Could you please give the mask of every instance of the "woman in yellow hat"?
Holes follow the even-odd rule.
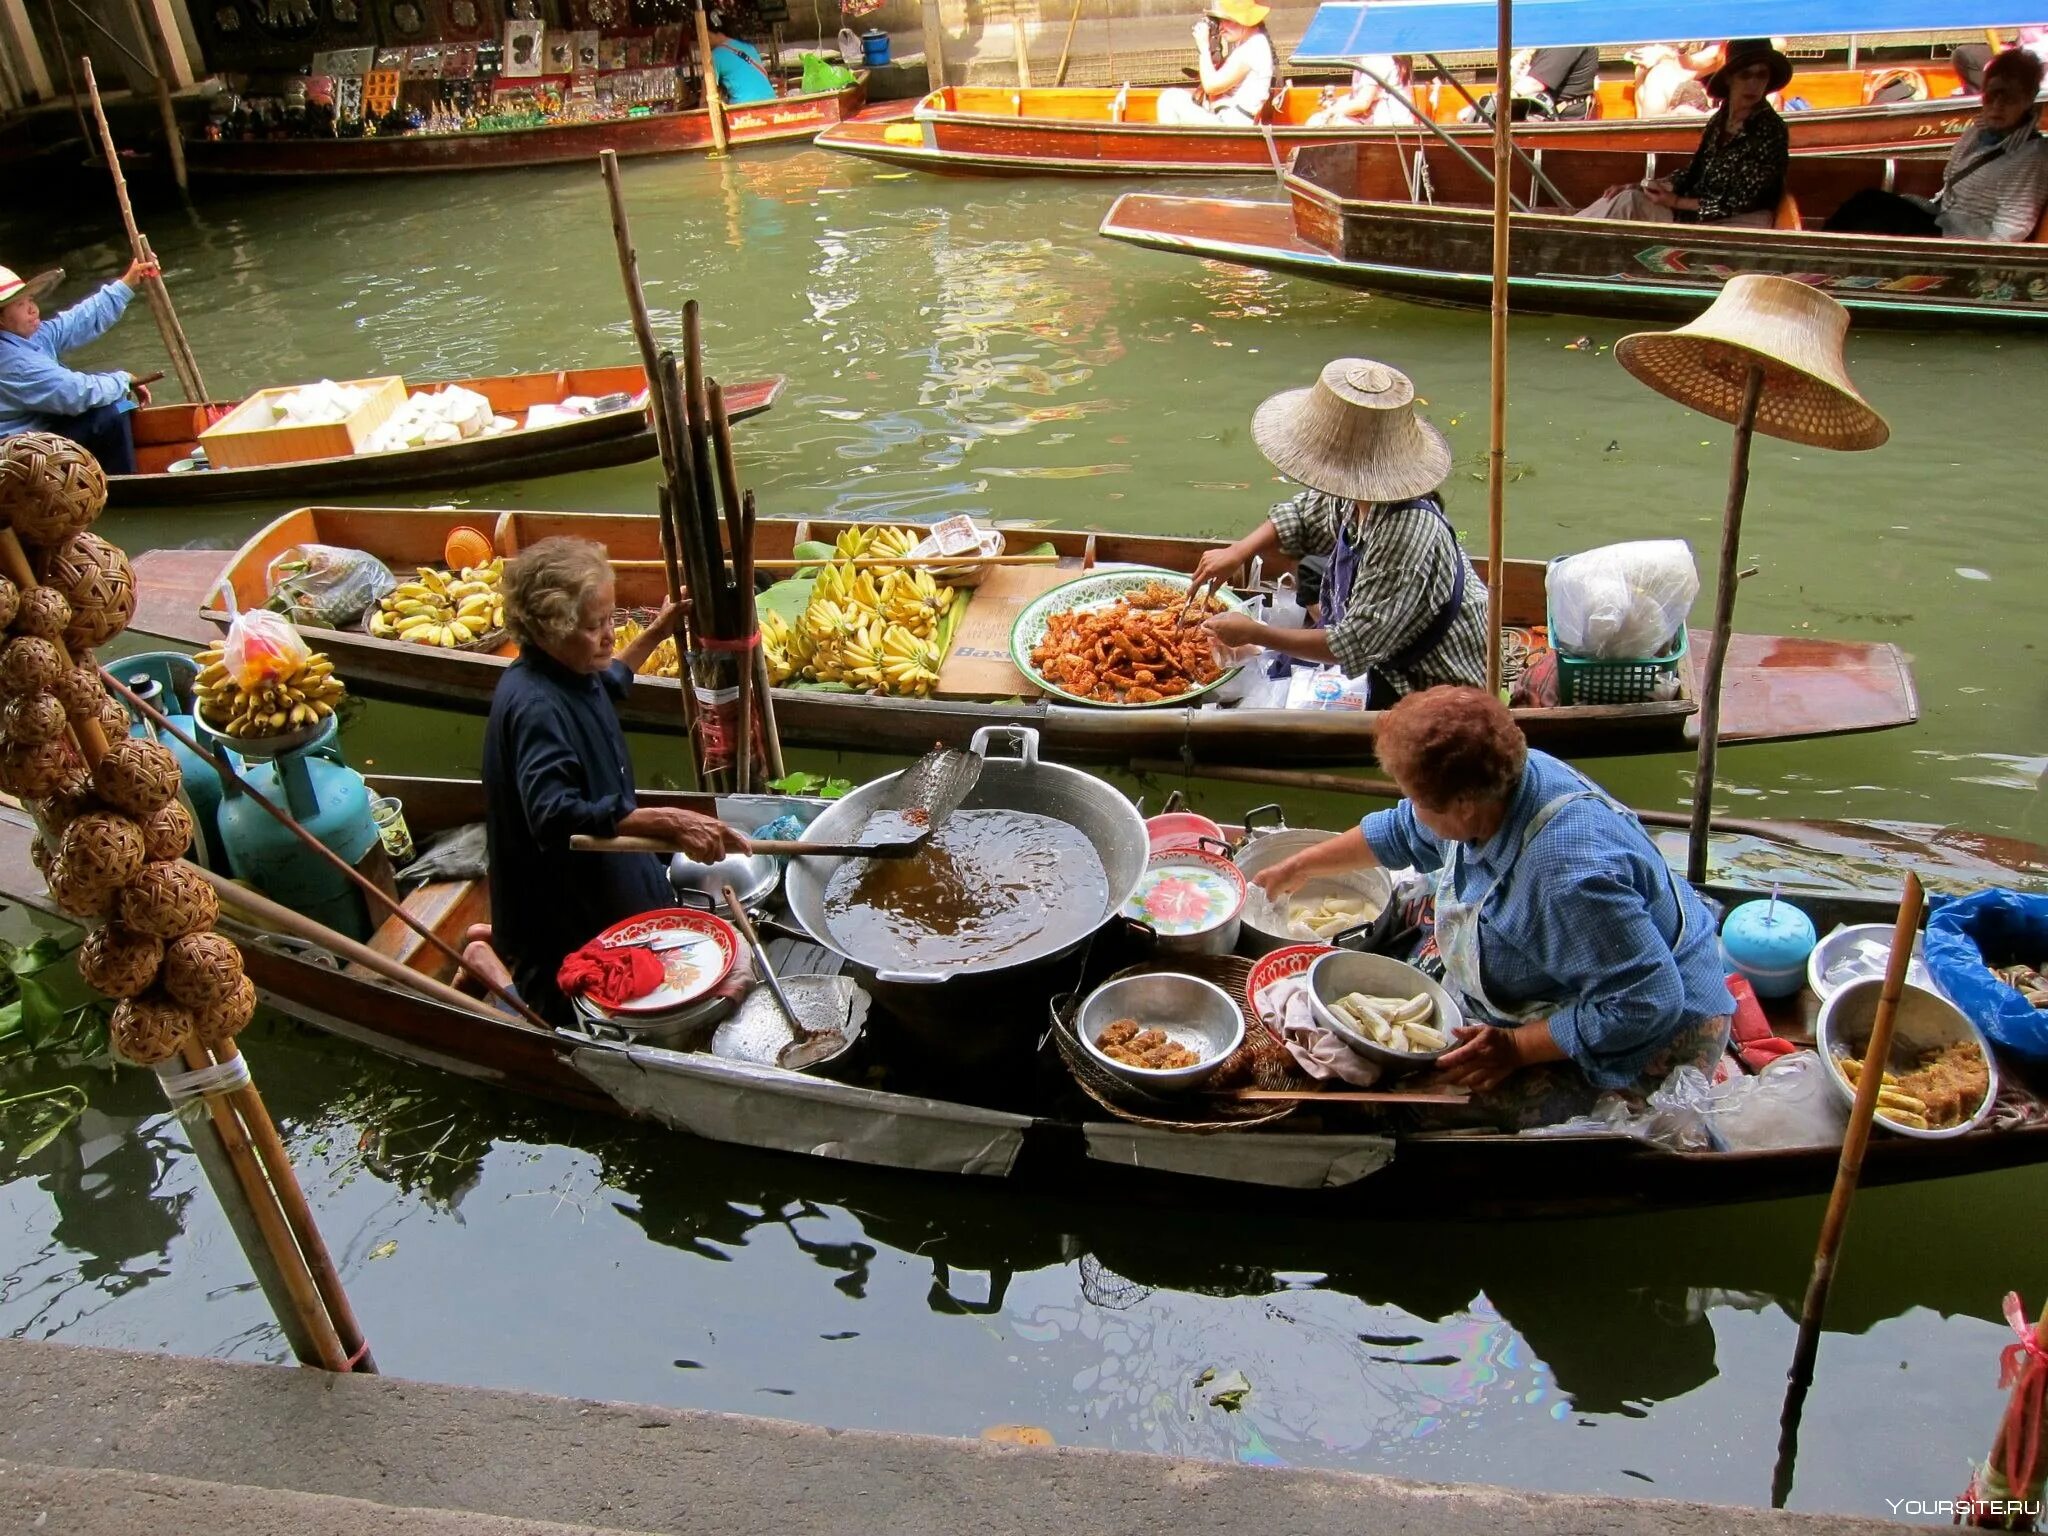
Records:
[[[1161,91],[1156,115],[1162,124],[1186,126],[1252,126],[1260,120],[1272,92],[1276,69],[1274,47],[1264,25],[1270,9],[1258,0],[1216,0],[1194,27],[1200,85],[1196,90],[1177,88]]]
[[[129,412],[148,401],[148,390],[125,371],[87,373],[64,367],[60,355],[100,337],[120,319],[142,279],[156,274],[154,265],[133,261],[121,276],[86,299],[45,320],[39,304],[62,280],[62,271],[51,270],[26,279],[0,266],[0,437],[43,430],[67,437],[92,453],[108,473],[133,474],[135,466]]]

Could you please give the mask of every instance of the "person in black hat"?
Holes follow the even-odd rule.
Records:
[[[1578,212],[1580,217],[1687,223],[1726,223],[1770,227],[1782,194],[1789,153],[1788,129],[1767,98],[1788,84],[1793,74],[1790,60],[1766,39],[1744,39],[1730,43],[1724,64],[1705,82],[1709,96],[1720,104],[1704,129],[1698,150],[1686,168],[1671,178],[1617,186]]]

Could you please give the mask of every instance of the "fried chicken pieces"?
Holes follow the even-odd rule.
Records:
[[[1124,1018],[1109,1023],[1097,1038],[1097,1046],[1110,1058],[1128,1065],[1155,1070],[1169,1070],[1198,1065],[1202,1058],[1195,1053],[1173,1042],[1159,1029],[1142,1027],[1135,1019]]]
[[[1180,618],[1187,592],[1157,581],[1102,609],[1069,611],[1052,616],[1043,640],[1033,649],[1031,661],[1045,678],[1071,694],[1107,704],[1147,704],[1164,702],[1220,677],[1209,638],[1197,620],[1223,606],[1211,595],[1192,604],[1185,622]]]

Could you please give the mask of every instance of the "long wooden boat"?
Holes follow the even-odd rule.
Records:
[[[223,924],[242,941],[246,967],[268,1004],[337,1036],[419,1065],[574,1107],[648,1120],[707,1140],[929,1175],[968,1176],[1079,1199],[1152,1199],[1201,1210],[1223,1203],[1308,1215],[1549,1216],[1729,1203],[1815,1193],[1830,1186],[1839,1156],[1829,1147],[1756,1153],[1668,1152],[1623,1135],[1567,1139],[1405,1131],[1369,1113],[1310,1105],[1261,1128],[1202,1135],[1114,1118],[1077,1091],[1046,1045],[1038,1073],[979,1081],[945,1096],[904,1090],[922,1074],[882,1011],[868,1018],[860,1085],[734,1062],[708,1054],[536,1029],[508,1015],[472,1013],[422,996],[297,942],[276,945],[228,906]],[[1862,1168],[1865,1185],[1897,1184],[2025,1165],[2048,1159],[2048,1122],[1931,1142],[1878,1135]],[[376,790],[400,797],[417,837],[482,819],[483,793],[476,781],[377,778]],[[423,884],[407,897],[407,908],[442,937],[455,941],[490,909],[485,881]],[[0,803],[0,898],[55,912],[27,855],[33,824],[12,801]],[[447,961],[393,918],[372,937],[372,947],[424,975],[450,980]],[[1799,896],[1818,923],[1889,920],[1887,895]],[[788,809],[815,814],[815,802],[727,803],[649,792],[642,800],[722,813],[739,825]],[[1086,987],[1132,959],[1105,930],[1078,980]],[[820,970],[823,951],[801,939],[776,938],[770,951],[781,969]],[[1795,999],[1774,1017],[1786,1038],[1810,1038],[1811,1011]]]
[[[1018,722],[1036,727],[1049,756],[1106,763],[1161,757],[1216,764],[1268,764],[1279,752],[1295,763],[1368,761],[1375,714],[1207,707],[1112,710],[1056,703],[892,699],[784,687],[774,693],[778,724],[786,742],[811,746],[920,753],[937,741],[963,745],[983,725]],[[620,601],[627,606],[653,605],[661,592],[657,524],[653,517],[523,511],[499,513],[315,507],[279,517],[225,561],[218,552],[157,550],[134,561],[141,602],[135,628],[188,644],[209,643],[227,619],[221,589],[230,586],[243,609],[265,601],[265,572],[274,555],[297,543],[317,542],[367,550],[397,568],[438,562],[447,531],[460,521],[491,530],[499,553],[513,553],[546,536],[566,534],[602,541],[615,559],[649,564],[619,572]],[[1909,665],[1892,644],[1743,635],[1734,638],[1726,673],[1721,731],[1726,742],[1765,741],[1883,729],[1912,723],[1918,711]],[[440,650],[335,630],[315,637],[351,685],[366,693],[485,712],[508,656]],[[1591,756],[1681,749],[1696,710],[1689,670],[1678,699],[1638,704],[1524,709],[1517,715],[1533,743],[1564,756]],[[1017,540],[1050,544],[1073,573],[1110,561],[1191,571],[1208,544],[1192,539],[1032,528]],[[1504,613],[1511,626],[1544,623],[1544,562],[1508,561]],[[676,682],[644,677],[621,709],[630,727],[679,730]],[[845,523],[763,518],[757,530],[756,559],[789,558],[800,541],[835,538]],[[1704,655],[1703,634],[1691,652]]]
[[[109,499],[115,506],[176,505],[243,500],[286,500],[312,495],[360,495],[529,479],[631,463],[654,457],[658,447],[644,406],[533,427],[524,424],[532,408],[573,398],[643,393],[647,376],[639,366],[617,366],[425,382],[412,387],[433,390],[451,383],[486,396],[495,412],[520,422],[519,430],[442,445],[248,467],[171,472],[170,466],[189,457],[199,445],[199,433],[239,402],[151,405],[133,415],[138,473],[109,478]],[[781,376],[743,382],[725,391],[728,413],[736,420],[766,411],[781,392]]]
[[[1356,141],[1412,151],[1418,142],[1442,144],[1420,126],[1311,128],[1307,121],[1323,105],[1321,88],[1294,85],[1278,95],[1266,122],[1256,126],[1184,126],[1159,123],[1157,88],[948,86],[925,95],[906,122],[850,118],[822,131],[818,146],[876,161],[945,175],[1271,175],[1296,149]],[[1785,115],[1793,153],[1945,153],[1975,115],[1976,99],[1953,96],[1960,84],[1947,64],[1915,63],[1929,90],[1928,99],[1885,105],[1866,105],[1862,96],[1868,75],[1888,71],[1802,70],[1783,94],[1804,99],[1810,108]],[[1526,148],[1688,153],[1696,147],[1704,121],[1700,116],[1637,117],[1631,81],[1605,80],[1599,88],[1599,115],[1581,121],[1517,123],[1516,138]],[[1438,81],[1415,98],[1452,137],[1486,160],[1492,140],[1489,126],[1456,122],[1464,98]]]
[[[2048,323],[2048,217],[2031,241],[2014,243],[1828,234],[1818,227],[1846,198],[1867,187],[1932,196],[1940,184],[1940,161],[1844,156],[1795,159],[1773,228],[1666,224],[1572,217],[1538,195],[1527,169],[1515,167],[1512,185],[1533,211],[1511,214],[1510,299],[1517,311],[1588,314],[1636,319],[1690,318],[1711,301],[1727,278],[1749,272],[1790,276],[1828,291],[1866,324],[2036,330]],[[1275,270],[1434,304],[1481,307],[1489,302],[1492,254],[1490,183],[1440,146],[1424,152],[1435,199],[1417,202],[1398,158],[1384,146],[1326,145],[1300,151],[1284,180],[1287,202],[1260,202],[1133,193],[1120,197],[1100,226],[1104,236],[1149,248]],[[1571,206],[1584,207],[1609,187],[1676,171],[1685,157],[1583,150],[1544,150],[1532,157]]]
[[[622,158],[707,153],[714,147],[707,109],[699,108],[599,121],[456,133],[419,132],[358,138],[186,139],[183,153],[194,178],[248,180],[494,170],[591,162],[603,150],[612,150]],[[794,94],[771,101],[725,108],[728,140],[733,147],[803,141],[857,113],[864,103],[864,79],[836,91]]]

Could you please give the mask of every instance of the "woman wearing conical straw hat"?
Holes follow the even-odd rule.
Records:
[[[1328,556],[1319,628],[1281,629],[1235,613],[1206,620],[1210,633],[1225,646],[1261,645],[1305,661],[1340,665],[1351,678],[1370,677],[1369,706],[1382,709],[1409,692],[1440,684],[1485,685],[1488,592],[1459,545],[1439,493],[1452,461],[1442,434],[1415,414],[1413,383],[1397,369],[1372,360],[1346,357],[1327,364],[1314,386],[1276,394],[1257,409],[1252,428],[1254,442],[1276,468],[1308,489],[1272,508],[1268,520],[1234,543],[1203,555],[1194,575],[1197,588],[1217,586],[1255,557]]]

